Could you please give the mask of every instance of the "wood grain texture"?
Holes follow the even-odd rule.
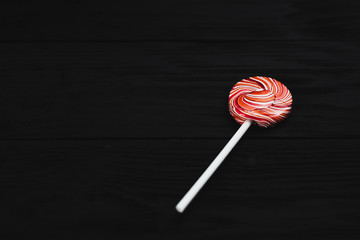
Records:
[[[281,126],[267,131],[258,128],[254,137],[321,137],[358,137],[359,128],[360,114],[353,114],[360,110],[360,101],[358,91],[360,84],[358,79],[359,73],[360,53],[358,45],[354,42],[271,42],[257,42],[250,41],[226,43],[170,43],[166,42],[148,43],[50,43],[4,44],[0,46],[4,55],[0,62],[2,70],[0,76],[3,82],[1,92],[2,101],[7,103],[3,108],[3,114],[10,117],[0,118],[1,138],[143,138],[174,138],[229,137],[238,126],[227,111],[227,100],[230,89],[238,81],[247,76],[259,75],[272,76],[285,84],[291,91],[295,100],[293,113],[283,128]],[[343,127],[348,124],[353,127]]]
[[[160,40],[241,40],[245,39],[268,40],[298,40],[359,39],[360,35],[358,27],[360,3],[356,0],[332,1],[327,2],[306,0],[276,0],[272,1],[258,0],[235,1],[231,0],[213,1],[179,1],[110,1],[106,3],[93,1],[72,1],[68,4],[62,3],[57,4],[49,3],[12,2],[8,4],[3,4],[0,9],[2,34],[0,38],[3,41],[105,41]]]
[[[180,215],[173,210],[177,201],[215,156],[226,140],[205,139],[201,140],[149,140],[39,141],[2,141],[0,147],[2,154],[8,156],[1,161],[2,224],[15,239],[41,232],[48,236],[65,237],[67,233],[74,232],[73,237],[97,236],[138,238],[160,236],[164,238],[181,239],[217,238],[234,236],[250,238],[267,236],[318,239],[319,237],[333,239],[350,236],[358,232],[358,222],[352,220],[360,214],[358,187],[360,183],[359,171],[360,163],[357,158],[360,152],[355,141],[347,140],[264,140],[245,138],[234,150],[184,214]]]
[[[359,126],[360,116],[359,82],[360,68],[359,33],[360,2],[353,0],[337,1],[283,0],[202,1],[113,1],[107,2],[73,1],[69,4],[22,2],[0,3],[0,104],[1,108],[0,125],[0,240],[41,239],[253,239],[274,239],[359,240],[360,198]],[[241,79],[253,75],[271,76],[284,83],[292,92],[294,99],[293,112],[287,120],[270,129],[251,128],[183,215],[175,212],[175,205],[227,142],[239,126],[227,111],[227,97],[232,86]]]

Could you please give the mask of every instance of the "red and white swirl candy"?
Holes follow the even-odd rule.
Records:
[[[231,114],[238,123],[243,124],[245,120],[252,120],[262,127],[267,127],[279,122],[286,118],[290,112],[292,103],[292,95],[285,85],[274,79],[269,77],[256,76],[244,79],[235,84],[230,93],[229,98],[229,109]]]
[[[267,127],[279,122],[286,118],[290,112],[292,103],[292,96],[290,92],[283,84],[272,78],[257,76],[244,79],[237,83],[232,89],[229,96],[229,109],[231,114],[241,126],[230,140],[205,171],[185,195],[177,205],[176,208],[179,212],[183,212],[184,210],[199,191],[215,171],[236,144],[251,125],[254,122],[263,127]]]

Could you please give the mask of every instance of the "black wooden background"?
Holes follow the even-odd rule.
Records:
[[[74,1],[68,5],[49,1],[47,5],[24,1],[16,1],[0,7],[0,151],[1,155],[0,182],[0,240],[27,239],[31,237],[53,239],[353,239],[360,239],[360,154],[359,146],[360,114],[360,64],[360,1],[260,0],[236,1],[232,0],[204,1],[116,1],[104,3],[92,1]],[[284,83],[292,92],[294,99],[293,111],[289,119],[273,128],[267,129],[252,127],[183,215],[175,212],[175,205],[223,147],[239,126],[231,117],[227,108],[228,92],[237,81],[254,74],[273,77]]]

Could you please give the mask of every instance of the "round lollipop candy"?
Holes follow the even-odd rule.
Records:
[[[258,126],[267,128],[285,119],[291,111],[292,99],[292,95],[285,85],[274,79],[267,77],[257,76],[244,79],[234,85],[229,95],[229,109],[230,113],[236,121],[242,125],[218,155],[201,176],[190,189],[176,206],[177,211],[183,212],[188,205],[207,181],[226,157],[232,149],[251,125],[253,123],[257,124]]]

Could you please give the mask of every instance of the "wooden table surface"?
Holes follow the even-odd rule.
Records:
[[[0,39],[0,100],[1,107],[0,128],[1,178],[0,240],[38,238],[57,239],[355,239],[360,239],[360,93],[360,46],[360,1],[318,1],[294,0],[207,1],[114,1],[110,3],[78,1],[67,4],[56,4],[50,1],[46,6],[25,1],[1,4]],[[181,215],[174,210],[176,204],[240,126],[231,117],[227,108],[228,93],[237,80],[254,75],[272,76],[282,82],[291,90],[294,100],[293,111],[287,120],[270,129],[252,127],[185,212]]]

